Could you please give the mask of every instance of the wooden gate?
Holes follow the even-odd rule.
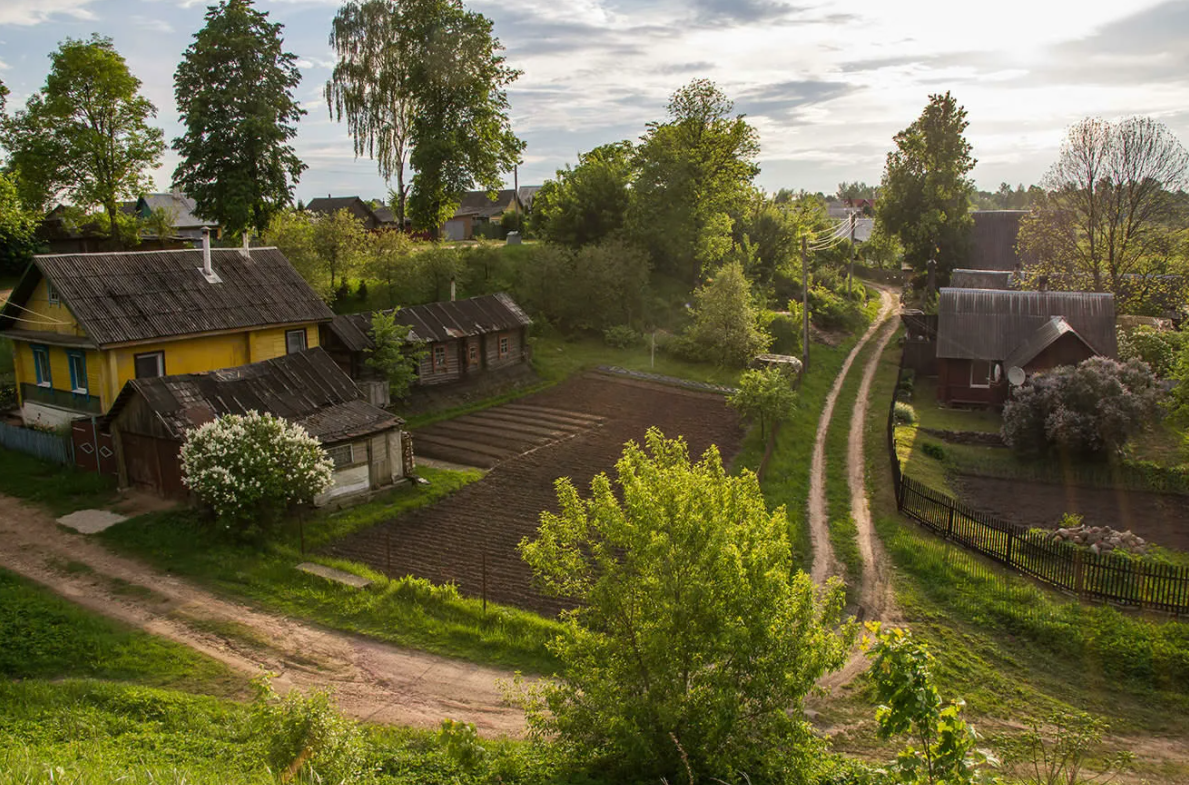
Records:
[[[180,447],[177,443],[147,436],[121,432],[121,442],[127,474],[127,480],[130,485],[147,489],[169,498],[184,498],[188,492],[181,479],[181,470],[179,456]]]
[[[113,440],[111,434],[100,430],[95,419],[80,419],[72,422],[71,433],[75,463],[82,470],[114,476],[118,475],[118,467]]]

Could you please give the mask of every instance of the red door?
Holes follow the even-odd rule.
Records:
[[[110,433],[100,430],[95,419],[81,419],[73,422],[71,431],[76,465],[83,470],[116,476],[118,470],[113,441]]]

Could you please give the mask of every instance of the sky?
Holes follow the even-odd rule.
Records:
[[[668,96],[695,77],[715,80],[759,131],[761,144],[759,185],[772,192],[782,187],[832,193],[840,181],[878,182],[894,134],[917,118],[931,94],[950,91],[967,110],[976,184],[984,189],[1037,182],[1056,157],[1067,127],[1085,117],[1154,116],[1186,143],[1189,136],[1189,1],[1003,0],[987,5],[919,0],[844,3],[795,0],[472,0],[467,5],[491,18],[510,65],[524,72],[510,90],[512,128],[526,143],[519,184],[538,184],[594,145],[640,137],[648,121],[664,119]],[[12,91],[10,111],[44,83],[50,54],[65,37],[110,36],[157,109],[168,141],[180,133],[173,96],[172,73],[206,13],[205,0],[1,0],[0,5],[0,78]],[[355,159],[345,125],[332,121],[321,93],[335,61],[326,39],[340,0],[257,0],[257,6],[284,25],[286,48],[297,55],[303,78],[296,95],[307,110],[294,146],[309,168],[296,189],[302,200],[329,194],[382,198],[387,190],[370,159]],[[160,190],[166,189],[177,158],[169,151],[153,175]]]

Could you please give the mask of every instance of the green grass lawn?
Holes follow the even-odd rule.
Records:
[[[409,578],[391,580],[356,563],[314,556],[311,552],[330,541],[434,502],[481,476],[478,472],[451,472],[424,468],[420,471],[432,484],[403,488],[369,504],[328,515],[319,515],[305,522],[300,531],[291,525],[264,546],[236,543],[217,535],[196,511],[180,510],[141,516],[113,527],[99,535],[106,544],[170,572],[183,575],[222,592],[250,600],[267,609],[316,621],[332,628],[363,634],[400,645],[481,663],[539,673],[552,672],[556,662],[545,646],[563,629],[560,624],[527,611],[490,604],[485,614],[479,600],[460,597],[452,586],[434,586],[424,580]],[[373,579],[373,585],[359,591],[294,569],[304,559],[337,567]],[[306,556],[300,550],[300,533],[305,537]]]
[[[0,493],[43,505],[57,517],[81,509],[106,507],[118,499],[113,478],[41,460],[27,454],[0,448]]]
[[[918,376],[914,380],[914,389],[911,403],[916,411],[922,427],[938,430],[999,433],[1001,425],[1001,417],[997,411],[982,409],[966,409],[942,406],[937,402],[936,379]]]
[[[727,386],[736,386],[740,373],[739,369],[721,368],[710,363],[691,363],[657,352],[653,362],[648,344],[630,349],[619,349],[606,345],[601,339],[585,338],[569,341],[554,337],[540,337],[533,340],[533,365],[544,380],[559,381],[583,370],[601,365],[607,365]]]
[[[884,440],[886,408],[873,404],[869,414],[867,438],[868,481],[877,531],[895,567],[897,598],[907,626],[932,647],[943,694],[965,697],[973,714],[1013,722],[1042,717],[1053,706],[1072,706],[1108,717],[1117,732],[1189,733],[1189,623],[1122,613],[1108,606],[1079,604],[929,534],[896,513]],[[883,357],[871,401],[887,401],[892,395],[899,349],[893,344]]]

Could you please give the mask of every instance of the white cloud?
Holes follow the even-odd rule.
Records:
[[[174,32],[173,26],[163,19],[152,17],[148,17],[141,15],[133,15],[128,18],[130,22],[139,28],[153,32],[166,33],[170,33]]]
[[[0,25],[27,26],[37,25],[47,21],[52,17],[62,15],[84,20],[93,20],[97,18],[87,7],[94,0],[5,0],[0,6]]]
[[[4,61],[0,60],[0,71],[10,70],[10,66],[6,63]]]

